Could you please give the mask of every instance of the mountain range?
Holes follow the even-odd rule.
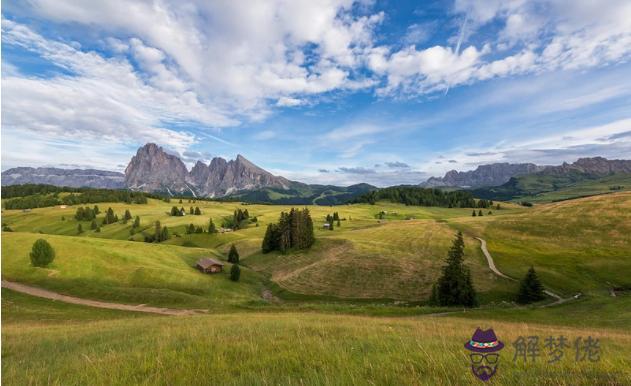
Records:
[[[418,185],[422,187],[445,187],[474,188],[490,186],[496,186],[504,184],[512,177],[533,173],[543,170],[546,167],[528,163],[513,164],[507,163],[495,163],[491,164],[483,165],[478,166],[475,170],[462,172],[452,170],[446,173],[444,177],[432,177]]]
[[[367,184],[358,184],[346,187],[327,185],[311,185],[289,180],[272,174],[239,155],[233,160],[228,161],[220,157],[214,157],[208,164],[199,161],[189,170],[181,159],[153,143],[148,143],[138,149],[123,173],[90,169],[72,169],[20,167],[9,169],[2,173],[2,185],[31,184],[47,184],[59,186],[125,189],[147,192],[265,203],[288,204],[309,204],[332,205],[343,203],[357,196],[378,188]],[[497,163],[478,166],[475,170],[462,172],[454,170],[447,172],[444,177],[433,177],[418,185],[425,187],[472,189],[475,195],[482,198],[509,199],[557,190],[579,182],[614,175],[631,175],[631,160],[610,160],[600,157],[578,159],[575,163],[552,166],[542,166],[529,163],[512,164],[508,163]]]

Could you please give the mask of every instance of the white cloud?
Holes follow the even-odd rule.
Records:
[[[276,137],[276,132],[269,130],[264,130],[254,135],[254,139],[263,141],[272,139]]]

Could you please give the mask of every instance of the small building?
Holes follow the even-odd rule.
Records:
[[[60,209],[65,209],[68,207],[65,205],[60,205]]]
[[[224,264],[221,262],[211,258],[204,258],[197,261],[196,268],[205,273],[217,273],[222,272]]]
[[[323,226],[324,229],[328,229],[330,228],[330,224],[328,223],[324,223]]]

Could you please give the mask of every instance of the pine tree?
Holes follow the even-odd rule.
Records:
[[[128,209],[125,211],[124,218],[125,223],[129,220],[133,219],[132,218],[132,216],[129,210]]]
[[[95,220],[93,219],[90,226],[91,229],[94,230],[96,229],[98,225],[97,224]]]
[[[337,221],[337,225],[336,223],[337,227],[339,227],[341,226],[341,223],[339,219]]]
[[[264,238],[262,244],[262,252],[267,253],[272,251],[278,249],[279,240],[279,236],[278,227],[276,224],[268,224]]]
[[[139,216],[136,216],[133,224],[133,228],[137,228],[140,227],[140,220]]]
[[[478,215],[479,216],[483,216],[483,214],[481,210],[479,210]]]
[[[181,216],[181,213],[179,209],[175,206],[174,205],[171,209],[170,214],[172,216]]]
[[[94,205],[93,211],[95,215],[96,215],[100,214],[100,210],[98,206],[99,205]]]
[[[231,280],[236,282],[240,280],[240,269],[238,264],[233,264],[231,268],[230,275],[230,280]]]
[[[228,255],[228,262],[232,263],[233,264],[239,264],[239,254],[234,244],[232,244]]]
[[[196,207],[194,213],[196,215],[200,215],[202,214],[200,208],[198,207]]]
[[[160,235],[160,240],[158,241],[165,241],[169,239],[169,232],[167,226],[163,226],[165,227],[162,227]]]
[[[162,231],[160,221],[156,221],[155,224],[154,236],[154,240],[155,242],[159,242],[161,241],[160,237],[161,238]]]
[[[478,305],[476,292],[472,284],[470,271],[463,265],[464,251],[464,240],[461,232],[458,232],[452,246],[449,251],[446,261],[447,264],[443,267],[442,274],[435,285],[430,301],[433,305],[448,306],[455,306],[459,305],[469,307],[474,307]]]
[[[217,233],[217,230],[213,221],[212,219],[213,218],[209,219],[208,234]]]
[[[543,286],[540,281],[534,269],[534,267],[530,267],[525,277],[521,282],[518,294],[516,299],[518,303],[522,304],[526,304],[539,301],[545,299],[544,291]]]
[[[81,224],[79,223],[77,227],[77,233],[79,234],[83,233],[83,229]]]
[[[182,199],[180,199],[179,202],[179,204],[182,204]]]
[[[473,210],[472,215],[473,217],[477,216],[476,212],[477,211]]]
[[[189,213],[192,215],[194,215],[194,209],[191,205]]]

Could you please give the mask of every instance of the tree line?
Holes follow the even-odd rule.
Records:
[[[297,209],[293,208],[288,212],[281,213],[277,224],[269,224],[266,231],[262,244],[262,252],[267,253],[276,250],[284,252],[292,248],[297,249],[305,249],[311,247],[315,241],[313,222],[308,209]]]
[[[124,202],[130,204],[146,204],[148,195],[146,193],[123,190],[93,189],[82,188],[73,190],[70,194],[62,197],[58,196],[60,192],[67,192],[67,190],[57,190],[52,188],[62,189],[55,187],[51,187],[47,185],[42,185],[41,192],[37,191],[36,187],[40,185],[35,185],[21,189],[24,185],[8,186],[13,189],[7,190],[9,199],[4,202],[5,209],[26,209],[46,207],[61,205],[71,205],[86,204],[106,202]],[[33,191],[38,192],[33,194],[21,196],[14,196],[17,194]],[[5,187],[2,187],[3,198],[4,197]]]
[[[409,186],[396,186],[375,190],[361,195],[350,202],[355,203],[368,203],[374,205],[377,201],[384,200],[390,201],[396,203],[402,203],[406,205],[423,206],[433,206],[453,208],[472,208],[477,207],[476,201],[470,192],[460,190],[447,192],[439,189],[424,188]]]

